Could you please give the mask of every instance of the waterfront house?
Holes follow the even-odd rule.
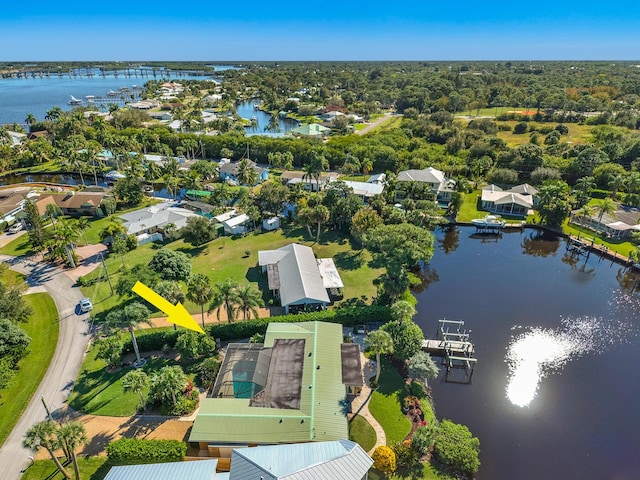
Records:
[[[352,189],[354,194],[359,196],[363,201],[367,201],[371,198],[382,193],[385,187],[384,183],[363,182],[351,181],[344,181],[345,184]]]
[[[596,209],[590,216],[584,216],[582,210],[575,210],[571,212],[571,221],[575,223],[599,233],[606,237],[617,239],[623,239],[627,238],[634,232],[640,231],[640,208],[621,204],[617,206],[616,211],[611,214],[603,213],[601,217],[600,214]]]
[[[323,126],[319,124],[313,123],[314,124],[303,125],[295,128],[291,130],[291,134],[307,137],[318,138],[322,138],[326,136],[331,132],[330,128]]]
[[[412,169],[399,172],[396,181],[395,201],[400,201],[406,198],[411,198],[425,196],[442,204],[448,204],[455,189],[455,182],[447,178],[443,172],[432,167],[428,167],[422,170]],[[412,185],[419,185],[423,191],[419,194],[412,192]]]
[[[345,409],[346,388],[342,381],[344,368],[360,368],[356,374],[361,376],[361,366],[343,362],[341,347],[343,340],[341,325],[323,322],[304,322],[300,323],[269,323],[263,344],[247,343],[229,344],[210,397],[203,401],[195,419],[189,438],[190,446],[199,450],[199,456],[231,458],[234,449],[255,445],[269,445],[314,442],[338,441],[348,437],[348,427]]]
[[[35,201],[36,205],[40,214],[45,215],[48,204],[53,204],[60,208],[63,214],[73,216],[92,216],[101,217],[105,214],[100,207],[107,194],[103,192],[83,192],[69,191],[65,193],[46,194],[40,195]]]
[[[532,210],[536,201],[535,195],[537,194],[537,190],[533,187],[527,184],[518,185],[508,190],[504,190],[495,185],[491,184],[482,189],[481,198],[481,209],[489,211],[493,213],[510,215],[515,216],[526,216],[532,213]]]

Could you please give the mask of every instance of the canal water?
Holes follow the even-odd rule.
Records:
[[[134,85],[141,86],[149,80],[160,80],[164,79],[162,71],[157,71],[155,78],[151,73],[126,76],[121,72],[117,74],[111,70],[102,76],[99,70],[93,69],[93,76],[57,76],[29,78],[8,78],[0,79],[0,124],[24,123],[27,114],[31,113],[40,121],[44,119],[46,112],[56,105],[65,110],[69,110],[74,107],[67,104],[72,96],[83,100],[88,94],[97,97],[104,97],[110,90],[117,91],[122,87],[132,89]],[[187,75],[176,76],[167,73],[167,80],[174,79],[178,82],[185,79],[206,80],[214,77]],[[227,65],[214,65],[215,71],[223,71],[234,67]]]
[[[471,329],[478,362],[470,385],[445,383],[442,375],[431,383],[438,416],[466,425],[481,441],[481,465],[479,480],[530,480],[567,478],[620,479],[640,479],[640,431],[638,408],[640,397],[639,351],[640,343],[640,294],[631,292],[638,276],[618,265],[592,255],[588,260],[567,256],[564,240],[544,237],[533,229],[492,236],[478,236],[472,227],[457,227],[446,233],[438,231],[434,259],[423,274],[423,287],[418,289],[417,321],[428,337],[435,337],[439,319],[465,320],[465,328]]]
[[[255,108],[255,104],[260,102],[259,100],[247,101],[239,103],[236,106],[237,115],[250,121],[254,116],[257,121],[257,128],[253,127],[245,127],[248,136],[257,134],[262,135],[277,136],[281,136],[299,125],[299,123],[295,120],[287,118],[278,118],[279,132],[272,132],[267,129],[271,116],[270,114],[262,111]]]

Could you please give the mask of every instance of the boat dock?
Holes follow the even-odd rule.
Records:
[[[630,258],[620,254],[610,249],[604,245],[597,245],[595,242],[595,238],[583,238],[572,236],[567,237],[566,250],[573,255],[585,256],[587,260],[591,253],[595,253],[600,259],[605,258],[627,267],[633,266],[633,262]]]
[[[471,338],[471,331],[464,329],[464,321],[444,319],[439,321],[438,331],[435,339],[425,339],[422,345],[422,349],[433,356],[443,357],[442,365],[446,367],[445,381],[456,383],[471,383],[471,379],[478,359],[473,357],[475,348]],[[462,380],[452,378],[451,375],[456,371],[460,371],[464,370],[465,374]]]

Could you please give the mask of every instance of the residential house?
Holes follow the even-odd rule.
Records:
[[[170,121],[174,118],[173,117],[171,113],[167,111],[157,111],[153,112],[149,112],[148,114],[152,119],[162,121]]]
[[[221,163],[219,167],[219,174],[222,181],[235,184],[240,184],[238,177],[240,169],[240,162],[230,162],[226,163]],[[269,175],[268,169],[259,166],[254,162],[250,160],[247,160],[249,164],[256,172],[257,176],[256,185],[269,179]]]
[[[571,212],[571,221],[582,226],[598,232],[607,237],[617,239],[623,239],[629,237],[631,233],[640,231],[640,208],[620,204],[613,214],[603,213],[601,217],[599,212],[595,211],[589,216],[584,216],[580,209]]]
[[[24,209],[27,200],[34,197],[36,193],[27,189],[22,188],[18,189],[12,189],[0,190],[0,223],[5,222],[8,224],[14,223]]]
[[[378,183],[382,184],[386,182],[386,174],[384,173],[378,173],[380,174],[375,174],[370,176],[367,180],[367,183]]]
[[[269,217],[271,218],[264,219],[262,223],[262,226],[263,230],[268,231],[272,231],[276,230],[280,228],[280,218],[278,217]]]
[[[290,187],[292,187],[298,184],[302,184],[304,189],[310,191],[318,191],[318,187],[321,191],[326,187],[328,183],[338,179],[338,174],[334,172],[321,172],[317,180],[314,178],[305,177],[304,172],[298,171],[284,171],[279,179]]]
[[[83,192],[69,191],[66,193],[60,193],[40,195],[35,201],[41,215],[44,215],[48,204],[54,204],[60,208],[65,215],[76,216],[92,216],[101,217],[105,214],[100,207],[104,199],[108,195],[104,192]]]
[[[331,130],[330,128],[323,126],[319,124],[313,123],[314,124],[303,125],[295,128],[291,130],[291,134],[307,137],[318,138],[322,138],[330,134]]]
[[[373,197],[382,193],[385,187],[384,183],[357,182],[358,181],[344,181],[344,183],[352,189],[354,194],[360,196],[364,202]]]
[[[332,259],[316,259],[312,249],[303,245],[293,243],[276,250],[259,251],[259,264],[262,268],[262,272],[267,274],[269,288],[280,300],[281,304],[285,309],[286,313],[297,312],[310,309],[324,309],[330,302],[328,291],[339,292],[344,286],[339,274]]]
[[[538,192],[535,188],[527,184],[518,185],[508,190],[504,190],[495,185],[491,184],[482,189],[481,198],[481,208],[494,213],[516,216],[526,216],[530,214],[536,202],[535,196]]]
[[[145,239],[147,235],[157,233],[164,234],[167,225],[173,225],[175,230],[179,230],[186,225],[187,219],[198,214],[190,210],[180,207],[180,205],[173,202],[163,202],[152,206],[119,215],[124,221],[124,226],[126,230],[126,234],[132,234],[139,237],[139,241]]]
[[[252,480],[256,479],[283,480],[309,480],[313,479],[332,480],[366,480],[373,461],[365,451],[357,443],[343,439],[330,442],[320,442],[284,445],[261,446],[250,448],[238,448],[233,450],[231,465],[230,480]]]
[[[251,218],[245,213],[238,215],[221,222],[224,228],[225,233],[229,235],[241,235],[247,232],[251,223]]]
[[[224,476],[216,475],[216,471],[218,464],[218,460],[214,459],[184,462],[159,463],[151,464],[137,465],[115,466],[111,467],[104,480],[142,480],[146,479],[161,480],[174,480],[178,479],[199,480],[222,480],[229,477],[225,474]]]
[[[424,193],[429,197],[441,204],[448,204],[455,189],[455,181],[446,178],[444,172],[431,167],[420,170],[414,169],[399,172],[396,181],[396,187],[395,200],[399,201],[413,196],[410,186],[411,183],[416,183],[422,185],[426,190]]]
[[[18,132],[11,131],[7,130],[6,133],[8,135],[9,139],[9,145],[12,146],[17,146],[23,143],[27,138],[27,134]]]
[[[197,448],[200,456],[231,458],[235,449],[252,445],[269,445],[314,442],[337,441],[348,437],[348,426],[345,410],[346,390],[342,380],[342,368],[355,368],[348,362],[344,367],[341,349],[343,338],[341,325],[322,322],[303,322],[299,323],[270,323],[267,329],[264,344],[246,343],[229,344],[211,395],[203,401],[195,419],[189,438],[190,446]]]

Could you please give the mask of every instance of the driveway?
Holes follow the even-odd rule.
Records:
[[[31,463],[29,457],[34,454],[22,447],[22,439],[27,429],[37,422],[45,419],[46,415],[42,401],[43,397],[53,415],[60,409],[71,392],[90,339],[88,328],[88,314],[77,315],[75,311],[79,301],[83,296],[80,290],[62,269],[38,261],[38,257],[12,257],[0,254],[0,260],[9,264],[10,268],[26,275],[29,287],[37,291],[44,289],[53,299],[57,308],[60,327],[56,350],[46,374],[20,419],[0,450],[0,464],[2,468],[2,478],[6,480],[19,480],[24,469]]]

